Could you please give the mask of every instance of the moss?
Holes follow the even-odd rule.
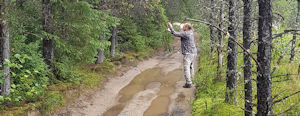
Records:
[[[47,89],[49,91],[65,91],[70,89],[71,87],[72,89],[73,83],[61,83],[63,82],[56,84],[48,86]]]

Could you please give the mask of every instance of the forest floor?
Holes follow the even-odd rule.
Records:
[[[173,52],[169,53],[162,52],[150,59],[141,62],[136,66],[129,68],[125,71],[119,71],[121,72],[118,76],[111,78],[105,83],[103,87],[91,92],[88,92],[82,95],[76,100],[65,107],[55,114],[57,116],[144,116],[189,116],[192,108],[191,104],[194,98],[195,87],[188,89],[181,87],[185,84],[185,80],[183,76],[182,63],[182,55],[180,49],[180,43],[179,39],[174,39]]]

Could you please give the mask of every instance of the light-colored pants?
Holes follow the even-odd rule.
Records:
[[[194,65],[193,67],[195,59],[197,55],[198,54],[185,54],[183,60],[184,72],[184,76],[186,80],[187,85],[188,84],[192,84],[192,79],[194,75]]]

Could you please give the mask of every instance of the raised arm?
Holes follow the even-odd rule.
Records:
[[[175,36],[178,37],[182,37],[183,39],[186,35],[186,32],[176,32],[173,27],[173,26],[169,21],[168,25],[170,29],[169,31]]]
[[[185,38],[184,37],[186,36],[186,32],[182,31],[184,32],[177,32],[172,28],[171,27],[171,32],[174,36],[179,37]]]

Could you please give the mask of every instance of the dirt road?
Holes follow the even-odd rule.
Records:
[[[174,41],[174,52],[166,54],[162,54],[142,62],[135,67],[133,67],[122,75],[111,79],[104,85],[104,88],[97,91],[91,95],[84,95],[79,98],[73,103],[67,106],[60,112],[55,115],[60,116],[190,116],[191,108],[190,104],[193,98],[195,88],[186,89],[181,87],[185,84],[182,71],[182,56],[180,50],[180,43],[178,39]]]

